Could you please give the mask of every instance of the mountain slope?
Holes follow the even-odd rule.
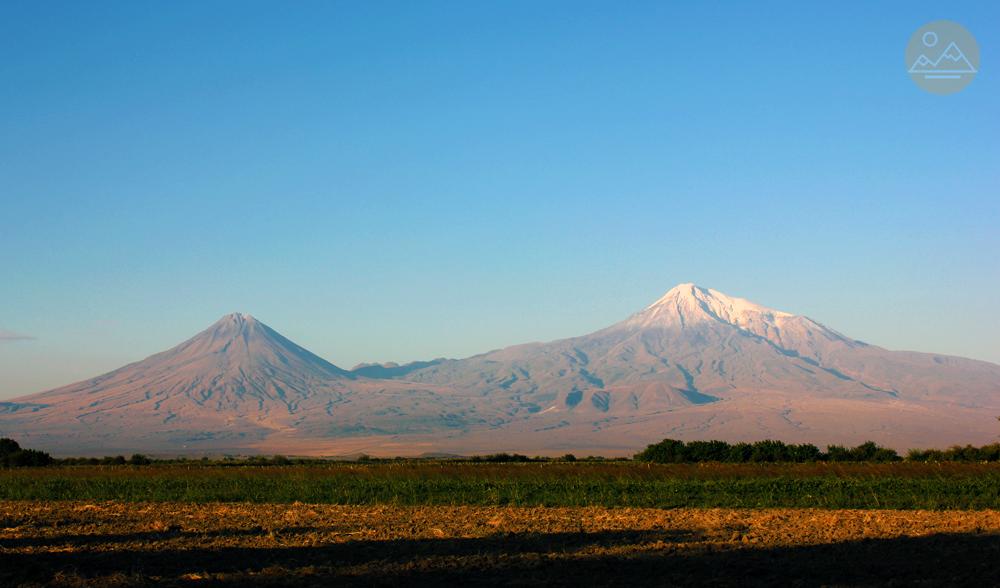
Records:
[[[729,396],[740,390],[785,389],[807,394],[841,398],[898,398],[901,387],[910,399],[954,390],[953,400],[975,403],[977,398],[1000,391],[1000,367],[988,363],[915,353],[891,352],[849,338],[810,319],[770,309],[691,284],[681,284],[642,311],[617,324],[588,335],[542,344],[519,345],[462,360],[447,361],[404,372],[406,379],[417,382],[478,387],[481,391],[510,397],[513,404],[558,409],[561,403],[550,403],[556,396],[571,409],[576,403],[566,395],[657,385],[666,399],[675,404],[701,404]],[[951,377],[963,382],[962,390],[945,384]],[[917,378],[902,373],[916,370]]]
[[[134,400],[135,393],[156,401],[158,406],[190,401],[206,408],[269,412],[280,405],[280,409],[294,412],[296,403],[309,396],[315,388],[341,385],[340,381],[354,379],[354,375],[328,362],[293,343],[249,315],[234,313],[224,317],[196,336],[171,349],[93,379],[30,397],[37,403],[55,403],[84,400],[98,414]]]
[[[194,337],[169,350],[92,379],[0,405],[0,433],[15,432],[46,447],[78,447],[94,453],[97,449],[169,451],[177,449],[240,450],[276,434],[292,433],[299,437],[420,433],[466,426],[465,407],[451,394],[443,395],[433,387],[360,377],[334,365],[300,347],[247,314],[229,314]]]
[[[628,454],[666,436],[688,439],[756,440],[766,438],[818,443],[857,443],[871,439],[900,449],[995,441],[1000,437],[1000,365],[932,354],[889,351],[848,337],[809,318],[776,310],[692,284],[681,284],[638,313],[604,329],[571,339],[514,346],[459,360],[437,360],[407,364],[363,364],[348,372],[301,348],[248,315],[231,314],[179,346],[91,380],[0,404],[0,435],[15,435],[28,444],[63,453],[107,453],[140,450],[160,453],[249,452],[340,455],[361,452],[373,454],[468,453],[487,452]]]
[[[522,435],[551,435],[552,430],[578,429],[577,437],[591,436],[640,443],[672,431],[678,436],[756,439],[768,436],[825,443],[876,439],[902,447],[994,440],[1000,431],[994,417],[1000,414],[1000,365],[929,354],[890,351],[849,338],[808,318],[778,311],[691,284],[680,284],[645,309],[623,321],[589,335],[541,344],[519,345],[468,358],[400,371],[409,382],[479,391],[495,413],[504,414],[511,426],[520,426]]]

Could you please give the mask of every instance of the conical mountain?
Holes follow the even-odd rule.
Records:
[[[933,354],[891,351],[850,338],[810,318],[770,308],[694,284],[681,284],[632,316],[597,332],[558,341],[513,346],[464,359],[392,364],[364,364],[348,372],[307,351],[248,315],[230,314],[181,345],[105,375],[59,389],[0,404],[0,436],[12,435],[29,445],[71,454],[146,451],[162,453],[249,452],[308,454],[386,454],[522,452],[627,455],[661,438],[748,440],[774,438],[792,442],[859,443],[869,439],[901,449],[992,442],[1000,439],[1000,365]]]
[[[0,433],[16,433],[27,441],[61,451],[74,450],[95,453],[141,449],[160,453],[181,450],[246,451],[277,434],[299,438],[418,433],[465,424],[458,409],[432,387],[414,387],[401,382],[369,380],[340,368],[296,344],[248,314],[234,313],[221,318],[207,329],[175,347],[109,373],[65,387],[0,404]]]
[[[294,410],[296,404],[322,390],[341,385],[341,381],[355,378],[352,374],[328,362],[290,341],[248,314],[234,313],[225,316],[205,330],[173,348],[93,379],[31,397],[32,402],[49,404],[65,401],[85,404],[95,415],[133,401],[136,395],[154,400],[157,408],[180,406],[189,402],[209,410],[231,410],[244,413]]]

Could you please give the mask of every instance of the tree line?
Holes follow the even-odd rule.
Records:
[[[870,440],[853,448],[830,444],[824,452],[813,444],[789,444],[774,440],[766,440],[749,443],[744,442],[732,444],[719,440],[686,442],[673,439],[665,439],[659,443],[653,444],[634,456],[637,461],[657,463],[691,463],[712,462],[735,463],[779,463],[832,462],[891,462],[904,460],[895,450],[880,446]],[[991,462],[1000,461],[1000,444],[992,444],[981,447],[968,446],[964,447],[957,446],[946,450],[910,450],[905,459],[909,461],[924,462],[934,461]]]
[[[904,458],[894,450],[869,441],[854,447],[830,445],[823,451],[813,444],[790,444],[775,440],[733,443],[718,440],[685,442],[673,439],[665,439],[648,447],[633,457],[634,461],[654,463],[797,463],[820,462],[892,462],[905,460],[912,462],[1000,462],[1000,442],[983,446],[956,446],[943,450],[910,450]],[[156,459],[140,454],[127,458],[120,456],[97,458],[72,458],[56,459],[42,451],[22,448],[14,439],[0,438],[0,468],[58,465],[123,465],[141,466],[155,464],[188,464],[250,466],[276,466],[322,464],[329,460],[313,458],[297,458],[253,456],[240,459],[229,457],[219,460],[178,458],[174,459]],[[583,462],[626,461],[627,458],[579,457],[569,454],[555,458],[526,456],[518,454],[500,453],[462,458],[436,459],[442,461],[483,463],[560,462]],[[356,460],[362,462],[421,461],[421,458],[374,458],[363,456]]]
[[[970,445],[964,446],[955,446],[945,450],[909,450],[906,459],[910,461],[923,462],[961,461],[968,462],[995,462],[1000,461],[1000,442],[979,447]]]

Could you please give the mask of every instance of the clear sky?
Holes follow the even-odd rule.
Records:
[[[0,398],[13,397],[93,376],[175,345],[230,311],[246,311],[335,364],[464,356],[516,343],[583,334],[627,317],[679,282],[693,282],[818,320],[855,338],[895,349],[934,351],[1000,362],[1000,4],[993,2],[616,2],[546,1],[444,2],[42,2],[0,1]],[[919,90],[905,73],[904,48],[913,30],[937,18],[959,21],[978,38],[981,74],[961,93],[942,97]]]

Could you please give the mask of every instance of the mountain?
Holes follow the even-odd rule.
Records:
[[[976,73],[977,70],[973,67],[959,47],[952,41],[936,60],[932,60],[924,54],[920,54],[911,67],[909,73]]]
[[[93,453],[140,450],[157,452],[194,451],[246,451],[272,437],[290,433],[301,438],[424,433],[466,425],[454,394],[443,395],[434,387],[365,378],[338,367],[300,347],[250,315],[237,313],[225,316],[201,333],[169,350],[89,380],[0,405],[0,434],[16,434],[27,443],[62,451]]]
[[[446,361],[406,372],[405,379],[415,383],[479,391],[495,413],[509,415],[505,429],[515,432],[524,445],[571,450],[578,446],[623,451],[666,436],[694,439],[754,440],[767,437],[819,443],[860,442],[869,438],[900,448],[995,441],[1000,433],[1000,365],[932,354],[890,351],[850,338],[811,319],[775,310],[691,284],[681,284],[639,313],[595,333],[559,341],[515,346],[466,359]]]
[[[108,453],[112,447],[138,447],[161,453],[215,451],[339,455],[361,452],[374,454],[471,453],[491,452],[629,454],[661,438],[748,440],[768,438],[815,443],[858,443],[870,439],[901,449],[996,441],[1000,434],[1000,365],[934,354],[891,351],[853,339],[811,319],[773,309],[692,284],[681,284],[641,311],[616,324],[587,335],[557,341],[514,346],[463,359],[443,359],[407,364],[362,364],[348,372],[318,358],[247,315],[231,315],[176,348],[85,382],[0,405],[0,433],[16,432],[27,442],[45,448]]]

